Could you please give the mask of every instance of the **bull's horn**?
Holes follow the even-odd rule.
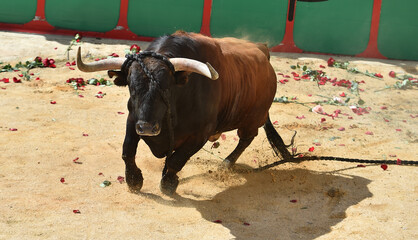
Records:
[[[81,47],[78,48],[77,57],[77,66],[80,71],[87,72],[93,72],[105,70],[109,70],[120,69],[126,58],[114,58],[106,59],[90,63],[83,63],[83,62],[81,58]]]
[[[184,58],[171,58],[170,61],[173,65],[175,69],[175,71],[188,71],[197,73],[205,76],[213,80],[214,80],[218,79],[219,75],[215,69],[208,63],[205,64],[199,61],[197,61],[192,59]]]

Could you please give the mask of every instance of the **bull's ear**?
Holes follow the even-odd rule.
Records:
[[[115,81],[114,79],[114,84],[118,86],[125,86],[127,85],[127,81],[126,76],[120,71],[116,71],[110,70],[108,71],[108,75],[110,78],[114,78],[112,77],[116,76]]]
[[[190,74],[190,72],[182,71],[179,71],[175,72],[175,76],[174,74],[175,80],[177,85],[184,85],[188,82],[188,78]]]

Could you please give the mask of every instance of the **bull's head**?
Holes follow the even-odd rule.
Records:
[[[136,131],[138,135],[145,136],[155,136],[160,133],[163,119],[170,107],[169,98],[170,93],[173,86],[186,83],[189,73],[194,72],[200,74],[214,80],[218,79],[218,74],[209,63],[203,63],[192,59],[182,58],[174,58],[168,59],[161,55],[158,57],[146,57],[139,59],[115,58],[107,59],[87,64],[82,62],[81,55],[81,48],[79,48],[77,55],[77,66],[79,70],[86,72],[93,72],[97,71],[108,70],[109,77],[117,76],[113,83],[119,86],[129,86],[130,98],[128,104],[128,108],[133,121],[136,121]]]

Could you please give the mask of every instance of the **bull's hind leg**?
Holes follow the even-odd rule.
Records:
[[[138,143],[140,139],[139,135],[137,135],[135,128],[135,123],[129,115],[128,118],[126,128],[126,133],[123,145],[123,150],[122,157],[125,163],[126,168],[125,169],[125,173],[126,181],[131,192],[139,192],[142,187],[143,183],[143,178],[141,170],[136,166],[135,158],[137,150]]]
[[[258,129],[257,129],[250,131],[246,130],[238,129],[238,135],[240,139],[238,144],[237,146],[229,156],[224,160],[224,164],[229,168],[233,166],[237,160],[248,146],[249,146],[255,137],[258,133]]]

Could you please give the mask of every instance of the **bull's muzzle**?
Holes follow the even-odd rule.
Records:
[[[138,135],[143,136],[156,136],[160,134],[161,130],[160,124],[156,123],[151,123],[143,121],[138,121],[136,124],[136,131]]]

